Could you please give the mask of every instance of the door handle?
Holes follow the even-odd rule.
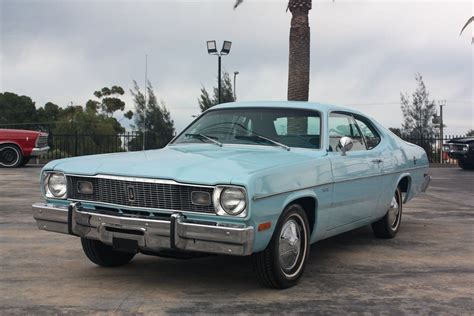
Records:
[[[379,164],[383,162],[383,159],[375,159],[370,161],[373,163],[375,163]]]

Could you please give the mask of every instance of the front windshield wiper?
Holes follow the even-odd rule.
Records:
[[[271,139],[260,135],[255,133],[254,132],[252,136],[236,136],[236,138],[242,138],[249,139],[253,137],[258,137],[256,138],[262,139],[273,144],[283,148],[288,151],[292,150],[291,149],[290,147],[277,141]]]
[[[204,134],[185,134],[185,136],[192,137],[198,137],[202,139],[203,138],[210,141],[215,144],[219,146],[220,147],[224,146],[223,145],[222,143]]]

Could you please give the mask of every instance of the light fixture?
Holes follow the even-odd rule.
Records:
[[[209,54],[218,54],[216,42],[217,41],[213,40],[211,41],[207,41],[207,49]]]
[[[230,41],[224,41],[223,44],[222,48],[220,53],[223,55],[226,55],[230,53],[232,42]]]

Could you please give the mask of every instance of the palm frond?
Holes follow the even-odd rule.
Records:
[[[466,29],[468,25],[474,21],[474,16],[471,16],[470,20],[469,18],[468,20],[465,24],[461,30],[460,35],[462,34],[465,29]]]
[[[234,11],[241,3],[245,0],[236,0],[235,4],[234,5]]]

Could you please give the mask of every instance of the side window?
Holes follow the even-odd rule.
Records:
[[[369,150],[375,147],[380,143],[381,139],[375,128],[372,126],[370,122],[365,119],[361,117],[355,117],[355,120],[363,135],[367,144],[367,149]]]
[[[350,137],[353,141],[353,146],[351,151],[357,151],[366,150],[364,140],[358,129],[352,116],[345,114],[335,112],[337,113],[331,113],[329,117],[328,127],[329,135],[329,151],[339,151],[338,146],[340,138],[345,136]]]
[[[280,136],[287,135],[287,129],[288,125],[287,123],[288,119],[285,117],[279,117],[281,118],[277,118],[274,122],[275,130],[277,134],[278,135]]]

